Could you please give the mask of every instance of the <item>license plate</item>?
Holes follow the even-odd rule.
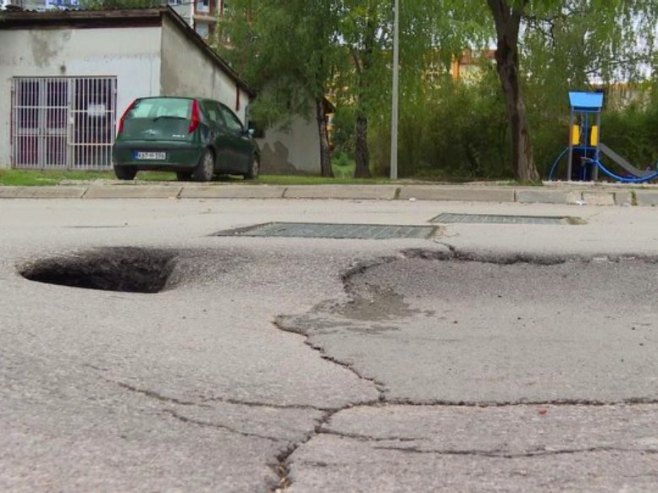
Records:
[[[167,160],[167,152],[150,152],[138,151],[134,153],[135,160]]]

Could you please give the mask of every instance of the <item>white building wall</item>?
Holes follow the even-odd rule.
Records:
[[[244,91],[240,90],[239,108],[236,108],[238,86],[224,71],[215,65],[211,57],[197,48],[193,41],[173,25],[173,21],[165,18],[163,26],[162,43],[162,68],[161,91],[162,95],[175,96],[191,96],[204,97],[220,101],[233,110],[244,123],[246,119],[246,108],[249,103],[249,96]]]
[[[261,167],[263,173],[293,173],[320,174],[321,169],[320,154],[320,141],[318,125],[314,117],[307,119],[301,116],[296,116],[285,130],[274,128],[266,129],[264,138],[257,139],[261,153]]]
[[[140,96],[159,95],[161,29],[157,27],[132,28],[0,30],[0,168],[10,165],[11,83],[12,77],[60,77],[117,76],[117,112],[119,117],[132,100]]]

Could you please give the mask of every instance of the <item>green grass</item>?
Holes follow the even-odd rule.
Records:
[[[0,169],[0,185],[7,186],[39,186],[56,185],[64,183],[93,181],[96,180],[115,180],[114,172],[84,171],[46,170],[30,170]],[[170,173],[151,172],[147,173],[140,173],[137,179],[148,181],[171,181],[176,179],[175,173]]]
[[[315,176],[293,175],[261,175],[258,179],[247,183],[277,185],[315,185],[332,184],[337,185],[360,184],[392,184],[391,180],[384,178],[371,178],[367,179],[345,178],[332,178]]]
[[[47,170],[32,170],[0,169],[0,186],[42,186],[81,183],[98,180],[115,180],[114,172]],[[264,184],[277,185],[310,185],[333,184],[380,184],[391,183],[387,178],[356,179],[347,177],[337,178],[327,178],[315,176],[295,175],[263,175],[252,181],[246,181],[238,177],[223,177],[215,180],[224,183]],[[141,172],[136,176],[137,181],[159,182],[176,181],[176,173],[162,172]]]
[[[92,180],[109,178],[110,173],[104,172],[88,172],[66,171],[17,170],[11,169],[0,169],[0,185],[11,186],[33,186],[56,185],[65,180]]]
[[[28,170],[0,169],[0,186],[43,186],[63,184],[68,185],[83,184],[87,182],[99,180],[116,180],[114,172],[49,170]],[[222,177],[215,179],[215,183],[231,184],[304,185],[355,185],[408,183],[431,183],[437,181],[432,179],[402,180],[396,182],[384,177],[377,177],[366,179],[351,178],[351,173],[335,173],[336,177],[330,178],[306,175],[261,175],[255,180],[244,180],[240,177]],[[172,172],[139,172],[136,178],[137,182],[171,182],[176,181],[176,175]],[[441,183],[461,183],[467,180],[442,180]],[[498,182],[497,185],[514,185],[519,183],[511,182]]]

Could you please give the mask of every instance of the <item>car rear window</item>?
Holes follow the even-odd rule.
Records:
[[[192,100],[180,98],[150,98],[137,101],[127,116],[127,118],[157,118],[168,117],[189,119],[191,114]]]

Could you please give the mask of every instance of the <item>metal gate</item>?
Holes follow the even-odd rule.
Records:
[[[115,139],[117,77],[58,77],[12,78],[12,166],[16,168],[101,170],[111,168],[111,149]]]

